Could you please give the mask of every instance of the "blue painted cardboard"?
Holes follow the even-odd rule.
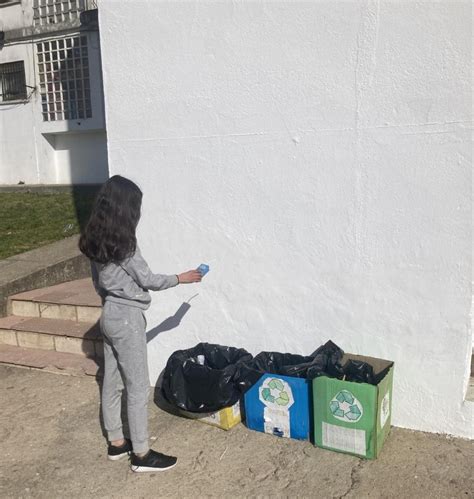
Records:
[[[198,268],[197,269],[201,274],[203,277],[209,272],[210,268],[207,264],[200,264]]]
[[[270,374],[264,374],[259,380],[244,396],[246,421],[247,427],[254,430],[272,434],[277,436],[304,440],[308,440],[310,436],[310,425],[311,411],[310,392],[311,384],[306,379]]]

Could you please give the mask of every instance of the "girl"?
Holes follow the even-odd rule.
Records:
[[[102,415],[109,442],[108,458],[114,461],[131,453],[131,467],[134,472],[160,471],[172,468],[178,459],[148,449],[147,408],[150,385],[148,375],[145,310],[149,307],[151,300],[149,290],[157,291],[169,288],[181,283],[201,282],[201,273],[195,269],[178,275],[165,275],[153,274],[139,251],[136,239],[136,228],[140,217],[142,193],[138,186],[126,178],[117,175],[110,178],[100,189],[88,223],[80,238],[79,248],[90,259],[94,286],[102,299],[103,307],[100,324],[104,342],[104,374],[102,392]],[[128,419],[131,441],[124,439],[121,417],[121,395],[126,388]]]

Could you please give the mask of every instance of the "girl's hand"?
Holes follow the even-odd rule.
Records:
[[[200,272],[199,271],[194,269],[180,274],[176,277],[178,277],[178,282],[181,284],[200,282],[202,280],[202,276]]]

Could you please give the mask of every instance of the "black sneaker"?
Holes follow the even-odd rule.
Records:
[[[121,446],[114,446],[109,443],[108,450],[108,460],[115,461],[129,455],[132,451],[132,445],[130,440],[125,439],[125,443]]]
[[[151,472],[164,471],[173,468],[177,462],[177,457],[168,456],[152,450],[150,450],[144,457],[139,457],[133,453],[131,455],[131,470],[134,472]]]

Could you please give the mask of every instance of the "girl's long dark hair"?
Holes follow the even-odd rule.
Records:
[[[80,251],[93,261],[105,264],[111,262],[119,262],[133,255],[136,249],[136,228],[140,218],[142,196],[142,192],[137,185],[128,179],[121,176],[115,175],[105,182],[99,191],[88,222],[80,238],[79,245]]]

